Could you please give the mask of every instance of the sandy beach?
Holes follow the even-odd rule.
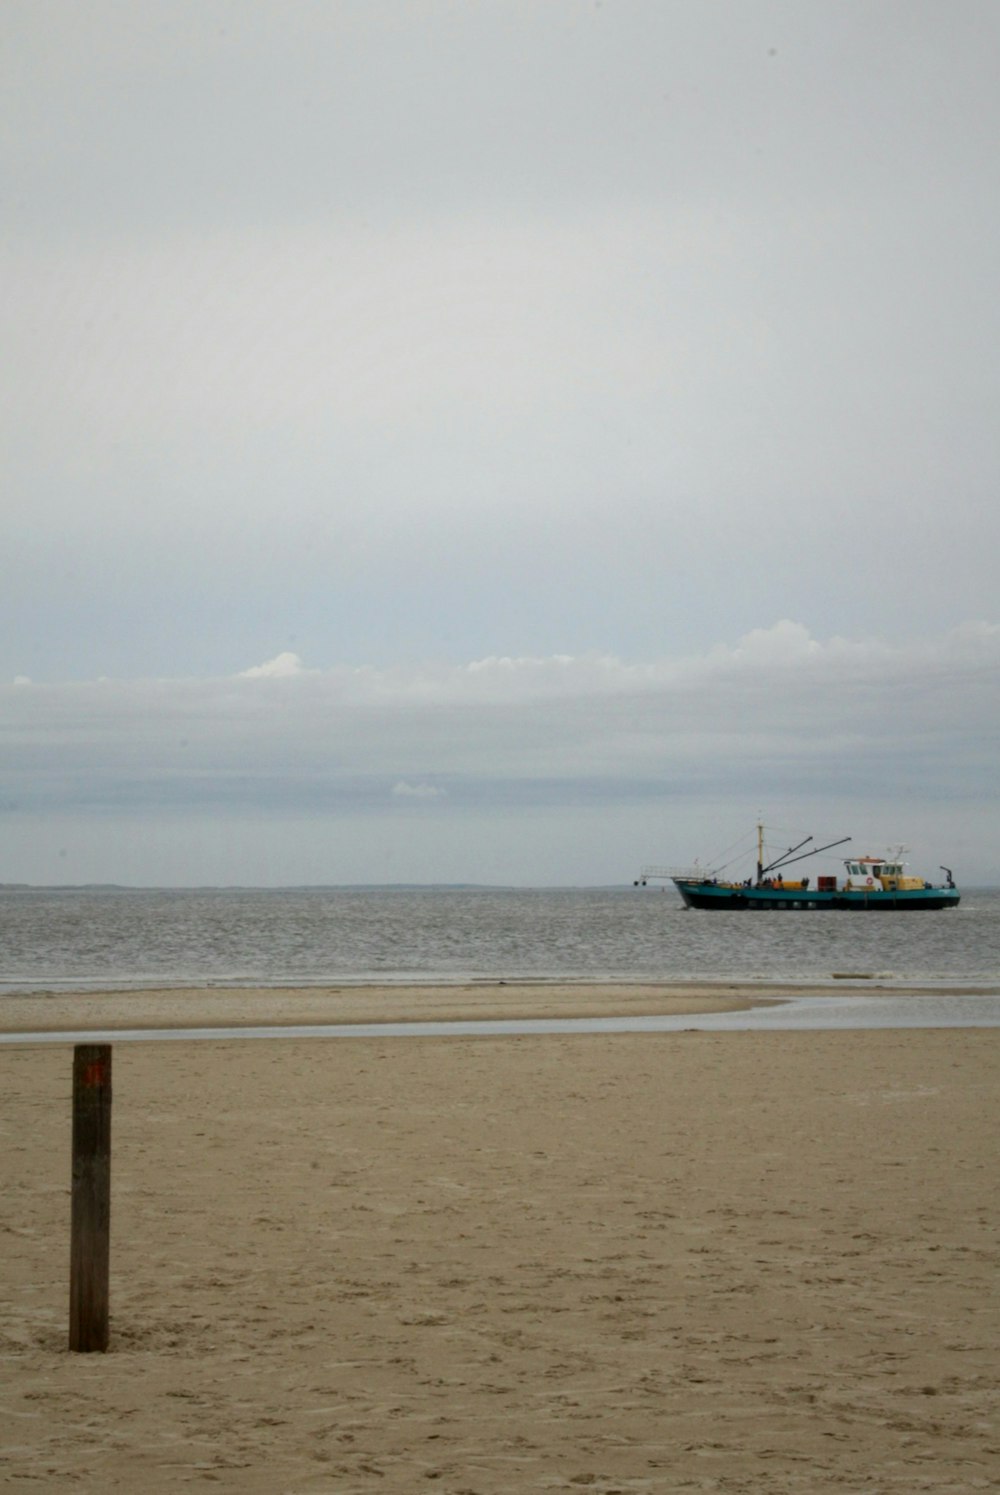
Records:
[[[190,1486],[245,1492],[414,1492],[428,1487],[459,1495],[523,1491],[911,1492],[992,1490],[1000,1479],[997,1377],[996,1029],[796,1034],[663,1034],[119,1044],[114,1053],[112,1344],[107,1356],[66,1353],[71,1049],[60,1045],[2,1049],[3,1204],[0,1486],[168,1492]],[[10,1029],[561,1013],[689,1011],[748,1002],[745,988],[470,987],[466,988],[59,995],[5,999],[3,1028]]]
[[[283,989],[255,987],[72,993],[55,992],[5,997],[0,1008],[0,1031],[53,1031],[81,1028],[204,1027],[438,1020],[601,1016],[611,1013],[634,1015],[737,1010],[761,999],[762,993],[750,985],[710,983],[571,983],[519,981],[493,981],[450,985],[338,985]],[[809,987],[788,987],[785,994],[810,991]]]

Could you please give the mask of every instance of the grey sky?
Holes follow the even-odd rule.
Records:
[[[0,678],[32,681],[3,689],[5,838],[0,879],[153,881],[406,879],[613,880],[644,860],[706,852],[761,808],[794,824],[909,838],[936,862],[962,850],[975,877],[1000,877],[992,770],[997,747],[998,181],[1000,14],[994,4],[673,2],[533,3],[57,3],[9,0],[0,13],[4,478]]]

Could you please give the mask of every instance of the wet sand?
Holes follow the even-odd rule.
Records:
[[[412,1492],[431,1487],[455,1495],[532,1491],[910,1492],[992,1490],[999,1480],[996,1105],[998,1030],[794,1034],[682,1034],[123,1045],[115,1050],[111,1352],[84,1357],[66,1353],[71,1049],[60,1046],[0,1050],[3,1201],[0,1488],[169,1491],[193,1486],[244,1492]],[[543,1015],[523,989],[435,992],[437,1015]],[[217,1022],[244,993],[151,995],[147,1019]],[[267,993],[246,1020],[326,1021],[328,993]],[[72,1002],[74,1028],[84,1000],[101,1027],[120,1003],[135,1027],[135,996],[29,998],[22,1029],[39,1027],[37,1004]],[[744,1002],[745,992],[630,988],[630,1002],[695,1001]],[[584,1015],[609,989],[545,988],[560,1015]],[[337,1016],[366,1019],[384,998],[347,988]],[[429,995],[389,989],[394,1021]]]
[[[876,988],[841,982],[832,987],[738,983],[577,983],[505,981],[447,985],[353,985],[280,989],[252,987],[240,988],[157,989],[124,992],[40,993],[4,996],[0,1004],[0,1032],[36,1032],[92,1029],[282,1025],[492,1018],[594,1017],[612,1014],[635,1016],[741,1010],[773,1000],[834,990],[840,995],[871,994]]]

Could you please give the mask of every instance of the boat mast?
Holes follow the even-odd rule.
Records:
[[[757,825],[758,853],[757,859],[756,880],[758,887],[763,879],[763,841],[764,829],[763,824],[759,821]]]

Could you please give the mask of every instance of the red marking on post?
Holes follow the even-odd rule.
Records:
[[[106,1083],[107,1075],[105,1062],[98,1061],[87,1065],[82,1074],[82,1084],[86,1087],[97,1087]]]

